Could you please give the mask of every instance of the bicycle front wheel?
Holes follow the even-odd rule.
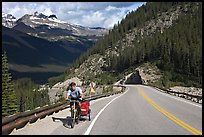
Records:
[[[71,128],[74,128],[75,120],[75,114],[74,110],[71,110]]]
[[[71,124],[71,128],[74,128],[74,119],[72,119]]]

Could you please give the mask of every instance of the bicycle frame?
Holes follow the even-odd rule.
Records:
[[[71,109],[71,114],[72,122],[71,127],[73,128],[76,121],[78,125],[78,120],[77,122],[78,118],[78,110],[76,108],[76,102],[80,102],[76,100],[71,100],[68,102],[73,102],[73,105]]]
[[[74,102],[73,106],[73,110],[72,111],[74,112],[74,116],[73,117],[75,121],[76,118],[78,109],[77,111],[76,106],[76,102]]]

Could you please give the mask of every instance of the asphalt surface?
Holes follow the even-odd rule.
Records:
[[[129,135],[191,135],[197,133],[202,134],[202,106],[199,104],[160,92],[153,88],[142,85],[127,85],[128,90],[123,93],[95,100],[91,102],[91,122],[85,119],[81,121],[71,130],[69,123],[69,118],[70,114],[69,109],[66,109],[47,117],[32,124],[27,125],[26,127],[12,132],[11,134],[25,135],[26,134],[41,134],[45,135],[49,134],[54,135],[69,135],[67,134],[78,135],[88,134],[92,135],[96,134],[98,135],[102,134],[103,135],[124,135],[122,134]],[[55,121],[52,121],[54,117]],[[181,125],[178,121],[180,121]]]

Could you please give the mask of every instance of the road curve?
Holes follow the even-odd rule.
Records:
[[[97,134],[97,135],[101,134],[122,135],[120,134],[131,135],[181,135],[202,134],[202,106],[198,104],[167,94],[158,91],[154,88],[142,85],[125,85],[129,88],[126,92],[108,97],[102,98],[91,102],[91,107],[92,111],[91,116],[91,121],[82,121],[72,129],[67,125],[68,119],[65,117],[70,115],[69,109],[66,109],[40,120],[33,124],[21,129],[15,131],[10,134],[13,134],[23,135],[28,134],[41,134],[45,135],[49,134],[54,135],[79,135],[88,134],[92,135]],[[56,120],[52,121],[54,117]]]
[[[130,85],[126,87],[130,88],[126,93],[110,104],[103,112],[97,120],[94,125],[89,134],[109,134],[113,135],[117,134],[144,135],[186,135],[197,134],[194,132],[198,131],[198,134],[202,134],[202,109],[201,105],[197,106],[187,103],[182,100],[174,99],[176,98],[164,93],[162,93],[151,87],[140,85]],[[173,120],[165,115],[164,111],[159,111],[158,107],[156,108],[154,104],[162,108],[167,112],[178,119]],[[183,124],[178,125],[178,120],[181,120]],[[153,104],[149,102],[148,103],[148,99],[155,103]],[[142,94],[146,96],[144,98]]]

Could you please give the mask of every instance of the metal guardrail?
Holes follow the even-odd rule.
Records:
[[[58,112],[66,108],[66,106],[69,107],[69,103],[65,101],[63,102],[58,102],[52,105],[48,106],[48,105],[41,107],[39,107],[35,109],[23,112],[13,115],[4,117],[2,120],[2,135],[7,135],[11,133],[14,129],[19,129],[25,127],[25,125],[29,123],[33,123],[37,121],[40,117],[40,119],[44,118],[48,115],[52,115],[54,112]],[[117,85],[113,85],[117,87],[122,87],[122,90],[120,91],[108,93],[102,94],[93,95],[90,97],[88,96],[83,99],[88,100],[90,100],[89,101],[104,97],[120,93],[124,92],[126,87],[125,86]]]
[[[159,88],[155,86],[150,85],[153,87],[161,90],[171,95],[172,95],[180,97],[193,101],[200,104],[203,104],[201,103],[203,102],[200,103],[201,100],[202,102],[202,97],[203,96],[189,94],[184,92],[179,92],[171,90],[163,89],[164,88]]]

